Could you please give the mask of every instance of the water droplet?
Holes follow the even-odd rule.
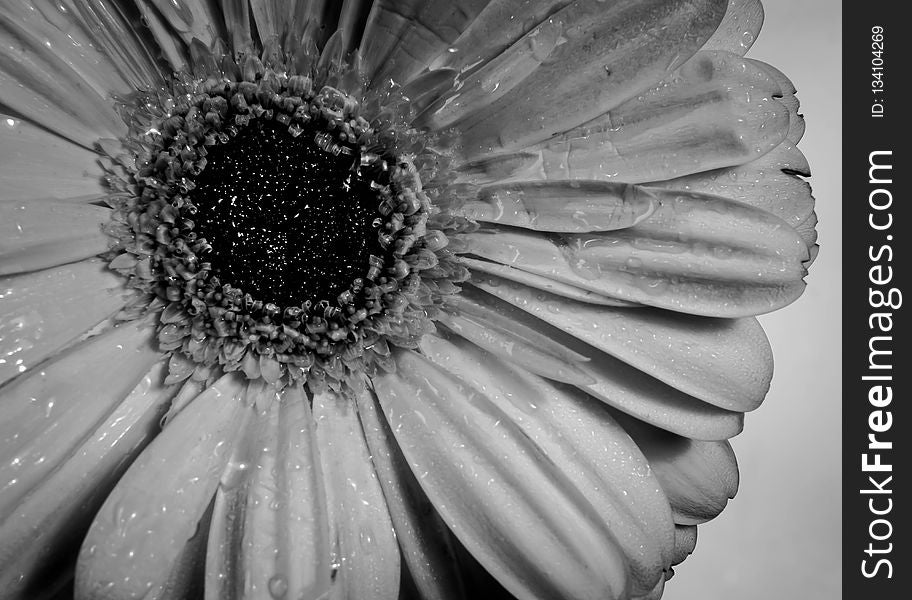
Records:
[[[238,486],[243,482],[249,467],[248,463],[240,461],[230,461],[227,466],[221,478],[220,483],[223,489],[229,490]]]
[[[600,278],[601,274],[598,265],[590,261],[582,259],[578,259],[571,262],[570,265],[573,272],[583,278],[589,280],[595,280]]]
[[[280,575],[275,575],[268,580],[268,589],[271,596],[277,600],[284,598],[288,590],[288,585],[286,579]]]
[[[741,44],[744,48],[750,47],[754,40],[754,37],[753,33],[749,31],[745,31],[742,35]]]
[[[667,292],[670,283],[666,280],[648,277],[638,277],[635,282],[637,287],[644,291],[648,294],[654,296],[660,296]]]

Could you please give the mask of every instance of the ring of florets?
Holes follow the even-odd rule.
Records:
[[[106,229],[116,240],[110,254],[110,267],[127,277],[131,287],[140,291],[140,299],[125,311],[128,319],[150,311],[161,310],[157,334],[160,349],[171,352],[169,381],[210,378],[215,370],[241,370],[251,379],[261,378],[277,386],[303,380],[314,392],[327,386],[338,390],[361,385],[355,374],[394,369],[389,344],[414,348],[422,335],[434,329],[432,319],[444,296],[454,293],[469,273],[452,259],[445,230],[452,219],[437,214],[422,187],[421,178],[409,157],[385,151],[383,142],[397,135],[360,116],[358,100],[327,84],[316,90],[310,77],[279,75],[271,69],[261,69],[243,81],[183,78],[174,82],[169,93],[148,94],[135,103],[128,116],[132,134],[123,143],[129,154],[108,171],[109,201],[115,211]],[[378,253],[371,254],[363,274],[335,297],[282,306],[257,299],[257,290],[243,290],[219,279],[206,259],[211,243],[194,231],[196,208],[191,198],[195,178],[206,168],[208,148],[226,143],[256,120],[269,120],[285,128],[292,137],[309,135],[324,153],[351,160],[351,169],[376,192]]]

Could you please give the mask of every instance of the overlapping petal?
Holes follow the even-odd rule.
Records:
[[[92,42],[85,46],[94,46],[106,59],[111,68],[119,73],[131,86],[132,90],[147,89],[163,83],[166,75],[158,61],[158,53],[142,31],[142,23],[137,21],[127,12],[129,8],[120,3],[101,0],[76,0],[63,3],[41,2],[45,7],[40,13],[69,37],[77,31]]]
[[[739,476],[735,455],[728,441],[699,441],[668,433],[624,416],[619,416],[620,421],[648,459],[671,505],[674,520],[677,525],[695,525],[708,521],[719,514],[738,490]]]
[[[584,335],[573,336],[575,329],[570,323],[554,318],[557,305],[545,304],[549,315],[540,317],[541,304],[527,303],[527,299],[543,295],[533,290],[519,288],[519,293],[496,290],[489,295],[475,293],[471,288],[464,291],[466,299],[460,302],[461,309],[473,316],[480,314],[487,322],[512,321],[516,329],[533,329],[550,340],[549,346],[558,346],[561,350],[550,353],[555,364],[551,368],[580,373],[581,377],[574,383],[591,395],[620,410],[655,426],[693,439],[724,440],[741,432],[743,418],[740,412],[718,407],[688,394],[674,386],[689,388],[673,378],[664,383],[644,363],[634,359],[629,363],[606,352]],[[516,362],[515,353],[508,350],[498,354],[511,362]],[[626,337],[627,330],[625,325],[617,331]],[[738,402],[740,397],[735,396],[735,400],[720,400],[725,403]],[[625,337],[621,337],[616,345],[623,347]],[[767,362],[763,367],[768,374],[771,363]],[[764,383],[762,379],[757,382],[763,390]],[[593,323],[584,319],[580,323]],[[461,335],[465,332],[454,330]]]
[[[29,201],[53,198],[83,202],[98,200],[102,195],[101,179],[102,171],[96,163],[98,158],[97,154],[49,132],[24,120],[0,113],[0,147],[3,151],[0,167],[0,202],[13,201]]]
[[[110,247],[111,241],[101,227],[110,219],[110,209],[89,204],[50,200],[41,202],[0,201],[0,275],[7,275],[51,267],[78,261],[103,253]]]
[[[330,550],[337,589],[334,593],[341,599],[356,600],[361,598],[394,599],[398,597],[400,581],[400,559],[393,527],[380,484],[370,458],[370,453],[355,404],[351,399],[327,393],[314,396],[314,416],[322,466],[325,475],[331,546]]]
[[[476,200],[468,200],[456,213],[479,222],[495,223],[539,231],[571,233],[621,230],[634,226],[649,217],[658,208],[659,200],[645,188],[630,185],[595,181],[569,181],[541,183],[536,182],[490,185],[481,189]]]
[[[750,48],[756,40],[762,26],[764,18],[764,11],[760,0],[729,0],[724,16],[718,28],[704,45],[703,49],[710,50],[718,49],[736,53],[743,56]]]
[[[772,373],[772,353],[762,329],[755,319],[720,319],[702,318],[648,309],[630,309],[593,306],[530,290],[516,285],[489,279],[474,282],[478,287],[541,319],[595,347],[616,357],[689,394],[723,408],[749,412],[757,407],[767,391]]]
[[[64,5],[41,1],[28,3],[21,0],[12,0],[0,6],[0,21],[5,27],[18,29],[17,35],[24,37],[31,43],[38,43],[54,53],[91,88],[103,98],[111,92],[124,96],[134,91],[133,87],[117,69],[115,61],[94,46],[91,34],[72,20],[68,14],[69,10]]]
[[[366,390],[357,399],[357,406],[366,440],[375,466],[408,573],[422,597],[431,600],[458,600],[466,597],[461,574],[457,566],[454,545],[451,534],[420,487],[393,435],[374,394]]]
[[[7,598],[38,598],[66,581],[70,573],[59,566],[73,560],[93,517],[128,466],[158,432],[159,422],[170,399],[177,391],[176,387],[163,384],[166,368],[164,361],[159,361],[121,402],[116,395],[123,388],[111,388],[112,400],[107,416],[95,426],[87,426],[85,438],[24,496],[12,508],[4,508],[0,528],[0,586]]]
[[[431,60],[447,49],[476,17],[488,0],[376,0],[372,5],[360,48],[366,76],[378,82],[387,79],[403,83],[428,66]]]
[[[96,516],[80,551],[76,580],[76,596],[79,600],[133,597],[161,598],[167,591],[187,587],[191,578],[187,573],[205,550],[205,530],[194,540],[199,523],[204,517],[242,430],[252,419],[255,410],[244,398],[245,386],[241,377],[233,374],[225,376],[199,396],[174,419],[125,473]]]
[[[790,142],[786,140],[770,152],[761,157],[735,167],[706,171],[653,184],[663,188],[699,192],[727,197],[760,208],[777,216],[795,228],[813,212],[814,201],[809,184],[802,178],[810,175],[808,164],[800,150]]]
[[[253,402],[259,414],[255,422],[241,434],[241,439],[222,475],[215,497],[206,551],[206,598],[221,599],[264,597],[317,598],[328,592],[330,585],[330,541],[322,471],[312,415],[303,390],[294,386],[279,394],[267,387],[260,386],[255,389]]]
[[[720,196],[655,189],[651,189],[657,207],[649,216],[634,225],[618,231],[577,234],[545,234],[495,226],[459,236],[467,253],[619,299],[699,315],[727,317],[740,317],[768,312],[794,301],[804,289],[805,262],[809,256],[807,246],[797,232],[780,219],[768,213]]]
[[[405,351],[397,356],[398,373],[375,378],[374,386],[391,429],[424,490],[457,537],[506,588],[520,597],[618,598],[627,592],[626,560],[615,543],[614,538],[593,507],[505,413],[467,385],[437,369],[417,354]]]
[[[425,113],[416,120],[416,124],[436,130],[445,129],[470,117],[476,112],[494,103],[515,88],[536,71],[563,40],[560,21],[548,20],[525,35],[493,60],[473,72],[461,81],[457,92],[427,109]]]
[[[224,39],[224,32],[221,26],[221,20],[218,16],[218,6],[213,2],[187,2],[180,0],[150,0],[161,16],[180,36],[188,45],[195,39],[200,40],[205,46],[211,46],[216,39]]]
[[[116,137],[125,132],[125,127],[108,98],[92,84],[107,86],[86,80],[85,75],[92,76],[97,70],[78,72],[83,63],[68,63],[62,58],[48,38],[30,24],[34,22],[14,17],[15,13],[29,10],[23,7],[18,12],[11,8],[0,14],[0,103],[52,131],[86,147],[90,147],[99,136]]]
[[[562,389],[501,362],[493,355],[461,341],[448,342],[428,335],[422,342],[422,349],[429,359],[488,398],[522,429],[525,433],[587,499],[607,524],[628,561],[632,595],[639,596],[651,590],[662,576],[662,571],[668,567],[673,543],[671,517],[668,502],[646,463],[623,429],[617,426],[602,405],[583,394],[569,389]],[[613,481],[613,486],[604,486],[603,481]]]
[[[535,289],[549,292],[559,296],[592,304],[608,306],[640,306],[640,304],[617,299],[560,281],[518,269],[511,266],[464,256],[459,257],[459,262],[469,268],[471,273],[488,274],[524,285]]]
[[[484,65],[515,44],[518,40],[543,23],[550,17],[572,3],[573,0],[524,0],[519,7],[513,0],[491,0],[481,11],[478,16],[459,36],[454,42],[429,65],[430,69],[451,68],[461,72],[469,71],[479,65]],[[521,11],[522,18],[516,18]]]
[[[0,403],[4,416],[0,426],[0,439],[3,443],[0,464],[0,514],[5,514],[77,449],[80,445],[111,412],[162,355],[152,346],[149,325],[141,320],[115,327],[72,348],[37,369],[32,369],[0,387]],[[120,364],[114,373],[109,371],[109,364]]]
[[[500,99],[480,110],[461,126],[463,153],[470,159],[492,153],[516,150],[547,139],[597,117],[640,93],[672,71],[698,50],[719,24],[726,4],[717,0],[663,1],[652,2],[575,2],[550,17],[560,22],[566,42],[554,50],[542,66]],[[660,38],[650,32],[663,30]]]
[[[46,358],[62,350],[121,309],[130,299],[120,279],[106,268],[102,261],[94,259],[0,279],[0,298],[3,304],[3,317],[0,321],[0,385],[19,374],[36,367]],[[83,307],[78,312],[70,309],[75,303]]]

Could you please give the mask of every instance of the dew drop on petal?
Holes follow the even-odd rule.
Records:
[[[288,588],[287,580],[282,576],[277,574],[270,578],[268,582],[268,589],[271,597],[277,600],[285,598]]]
[[[241,461],[232,461],[228,463],[220,481],[220,484],[223,489],[228,490],[236,488],[244,481],[249,465]]]

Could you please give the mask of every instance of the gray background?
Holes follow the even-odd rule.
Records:
[[[806,293],[793,305],[760,319],[773,345],[776,367],[771,390],[762,407],[746,416],[744,433],[731,441],[739,460],[742,484],[738,495],[718,519],[699,528],[696,552],[679,567],[666,588],[666,600],[708,599],[745,600],[776,599],[829,600],[841,597],[841,249],[841,2],[829,0],[765,0],[766,20],[760,36],[748,55],[777,66],[795,83],[808,129],[799,146],[808,158],[812,171],[811,183],[817,203],[820,256],[811,269]]]

